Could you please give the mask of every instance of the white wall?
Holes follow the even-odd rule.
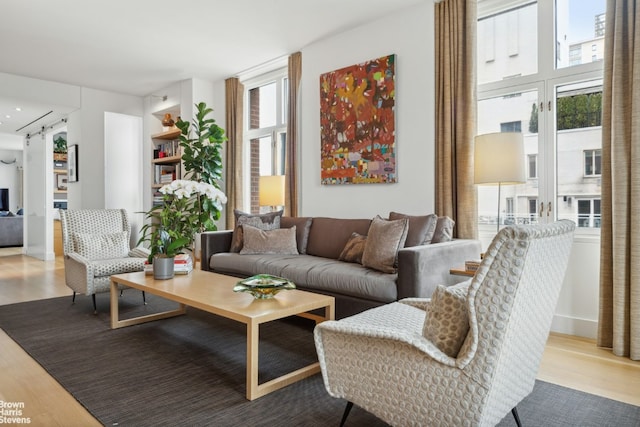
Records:
[[[309,216],[326,216],[360,218],[371,218],[378,214],[385,216],[392,210],[409,214],[434,213],[434,160],[435,156],[434,139],[434,6],[432,1],[419,5],[327,39],[321,40],[302,49],[301,117],[301,141],[299,163],[301,167],[300,215]],[[320,145],[319,78],[321,74],[347,66],[384,56],[396,53],[396,154],[398,183],[388,184],[320,185]]]
[[[105,209],[127,209],[131,230],[131,245],[135,246],[139,237],[138,233],[144,220],[143,208],[142,165],[142,117],[106,112],[104,113],[105,131],[104,158],[105,162]]]

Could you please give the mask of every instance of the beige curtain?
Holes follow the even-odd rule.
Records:
[[[436,112],[435,122],[436,148],[436,201],[435,206],[437,214],[450,216],[456,223],[454,235],[460,238],[477,238],[477,195],[473,180],[473,143],[476,131],[476,36],[477,0],[445,0],[435,5],[435,52],[436,68],[435,72]]]
[[[243,209],[243,184],[242,180],[243,132],[243,95],[244,89],[238,78],[230,78],[225,81],[226,109],[226,132],[228,139],[226,149],[226,172],[225,176],[226,186],[226,193],[228,200],[226,207],[226,228],[231,229],[235,227],[235,217],[233,213],[234,209]]]
[[[640,208],[640,59],[640,10],[634,0],[608,0],[606,15],[602,134],[602,171],[600,307],[598,329],[598,346],[613,348],[614,354],[640,361]]]
[[[288,103],[287,132],[287,140],[285,166],[285,215],[294,217],[298,215],[298,164],[297,153],[299,126],[299,92],[301,77],[302,55],[299,51],[289,56],[288,63],[288,80],[289,84]]]

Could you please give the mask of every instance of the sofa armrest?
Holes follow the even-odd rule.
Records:
[[[398,276],[397,283],[398,299],[413,297],[430,298],[437,285],[451,285],[461,281],[459,277],[454,277],[448,272],[452,268],[462,266],[466,261],[479,259],[481,251],[481,245],[478,240],[462,239],[458,239],[447,242],[404,248],[398,252]]]
[[[212,255],[218,253],[230,252],[233,233],[233,230],[222,230],[220,231],[215,231],[203,232],[201,235],[201,258],[200,262],[202,270],[210,271],[209,261]]]

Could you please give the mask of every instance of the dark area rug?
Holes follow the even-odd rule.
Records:
[[[187,315],[114,330],[110,329],[108,293],[97,296],[99,315],[94,315],[89,298],[80,297],[73,306],[69,297],[0,306],[0,327],[36,360],[103,424],[123,426],[174,426],[178,425],[253,426],[338,426],[346,402],[328,396],[319,374],[291,385],[251,402],[245,399],[246,338],[244,325],[191,308]],[[630,405],[538,381],[531,395],[517,407],[524,426],[640,426],[640,407]],[[260,329],[260,383],[316,361],[316,355],[312,337],[313,324],[305,319],[291,318],[262,325]],[[120,299],[121,318],[166,310],[174,304],[147,294],[148,305],[144,306],[139,292],[128,289]],[[383,426],[387,424],[355,406],[347,422],[348,426]],[[499,426],[514,426],[515,422],[509,413]],[[3,390],[4,400],[11,400],[11,391]]]

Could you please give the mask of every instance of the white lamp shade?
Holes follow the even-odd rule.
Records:
[[[525,161],[524,156],[524,148],[523,137],[521,133],[511,132],[502,132],[480,135],[475,137],[474,173],[474,182],[477,184],[517,184],[526,182],[524,166]]]
[[[259,204],[262,206],[283,206],[285,202],[285,175],[277,175],[275,176],[259,176]]]

